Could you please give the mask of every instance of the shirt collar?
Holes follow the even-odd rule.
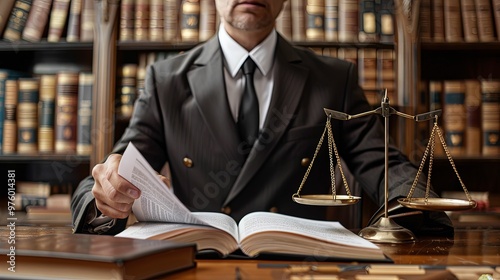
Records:
[[[224,27],[223,23],[221,23],[218,34],[219,40],[225,60],[228,71],[234,78],[249,55],[253,59],[263,76],[266,76],[270,71],[272,67],[277,39],[277,35],[275,31],[271,32],[266,39],[249,52],[235,41],[234,39],[229,36]]]

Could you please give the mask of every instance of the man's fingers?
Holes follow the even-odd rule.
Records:
[[[131,211],[131,205],[123,204],[116,204],[113,206],[108,205],[100,200],[96,199],[96,207],[100,210],[103,215],[113,218],[116,218],[123,219],[128,217]]]

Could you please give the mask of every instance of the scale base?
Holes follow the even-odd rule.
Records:
[[[375,243],[405,243],[414,242],[416,238],[413,233],[409,230],[399,225],[390,218],[382,217],[374,224],[363,229],[359,232],[359,236],[364,238]]]

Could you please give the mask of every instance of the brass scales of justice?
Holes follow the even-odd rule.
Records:
[[[352,195],[343,172],[340,159],[332,132],[331,118],[344,121],[374,114],[384,116],[385,140],[385,158],[384,215],[376,223],[361,230],[358,235],[368,240],[381,243],[403,243],[415,241],[415,236],[411,231],[399,225],[388,216],[388,188],[389,184],[388,171],[389,118],[392,114],[420,122],[435,119],[432,131],[414,181],[406,198],[397,199],[400,204],[408,208],[421,210],[440,211],[467,210],[476,207],[476,202],[471,197],[460,177],[442,134],[441,130],[438,125],[438,118],[441,114],[441,109],[413,116],[399,112],[389,105],[389,100],[386,89],[379,108],[373,110],[353,115],[324,108],[327,118],[325,128],[317,146],[315,152],[297,191],[292,197],[293,201],[301,204],[317,206],[342,206],[351,205],[359,202],[361,198]],[[449,161],[462,187],[467,199],[430,198],[429,195],[436,134],[437,134]],[[325,138],[327,134],[332,194],[300,195],[315,160]],[[429,157],[428,175],[426,185],[425,198],[413,198],[413,194],[427,158]],[[335,157],[346,195],[337,195],[335,183],[335,177],[333,155]]]

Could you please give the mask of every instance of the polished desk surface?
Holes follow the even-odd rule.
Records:
[[[382,248],[386,255],[392,259],[395,264],[419,264],[437,266],[447,265],[456,266],[482,265],[487,266],[500,266],[500,229],[456,229],[454,238],[434,237],[419,237],[416,242],[397,244],[377,244]],[[178,272],[161,279],[286,279],[285,268],[279,268],[280,264],[308,265],[321,264],[333,264],[331,263],[317,263],[309,261],[297,262],[250,260],[197,260],[197,268]],[[71,233],[71,228],[59,226],[17,226],[16,231],[16,239],[28,238],[32,236],[54,234]],[[0,237],[4,238],[7,233],[4,225],[0,232]],[[273,268],[261,268],[262,264],[267,265],[278,265]]]

